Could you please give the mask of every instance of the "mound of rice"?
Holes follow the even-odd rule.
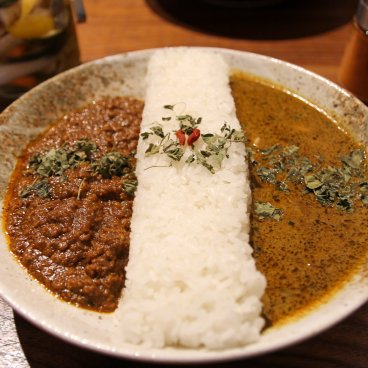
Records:
[[[194,348],[222,349],[244,345],[258,340],[264,322],[260,315],[262,307],[260,300],[265,288],[265,278],[256,270],[249,241],[249,219],[248,208],[251,196],[247,175],[248,171],[245,160],[245,148],[243,143],[232,144],[229,151],[229,158],[224,160],[221,169],[213,175],[202,165],[184,163],[185,159],[173,164],[167,156],[158,154],[146,157],[147,142],[140,137],[137,155],[137,175],[139,183],[134,203],[131,227],[131,244],[126,286],[121,302],[116,314],[121,326],[122,339],[127,342],[153,347],[178,346]],[[240,130],[229,85],[229,68],[220,56],[212,52],[185,48],[169,48],[155,52],[148,65],[146,98],[141,131],[146,131],[170,113],[162,106],[175,103],[173,114],[189,114],[203,119],[200,128],[202,133],[217,133],[225,122]],[[173,118],[164,122],[165,131],[176,131],[179,123]]]

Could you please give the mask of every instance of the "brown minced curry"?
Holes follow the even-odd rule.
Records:
[[[365,153],[362,147],[341,129],[325,114],[315,107],[279,88],[241,74],[235,74],[230,80],[239,118],[247,135],[253,200],[251,241],[257,266],[266,277],[268,284],[264,298],[264,316],[273,324],[309,306],[341,285],[363,261],[367,254],[368,224],[368,185],[365,181],[366,169]],[[13,174],[6,202],[6,229],[9,235],[11,250],[32,275],[62,299],[85,308],[106,312],[113,311],[117,306],[124,283],[124,268],[128,261],[130,221],[136,181],[134,175],[134,153],[137,143],[143,103],[134,99],[115,97],[95,102],[79,111],[71,113],[26,148]],[[341,188],[341,176],[353,183]]]
[[[20,159],[12,178],[6,202],[6,227],[10,240],[11,250],[32,275],[54,293],[64,300],[83,307],[105,312],[113,311],[116,307],[124,284],[124,268],[128,261],[130,224],[133,196],[130,188],[134,188],[134,153],[138,140],[143,103],[134,99],[115,97],[93,103],[81,110],[70,114],[29,145]]]

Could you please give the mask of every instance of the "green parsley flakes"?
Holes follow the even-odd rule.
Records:
[[[96,162],[92,162],[92,167],[95,172],[99,174],[104,178],[110,178],[113,176],[122,176],[126,172],[130,171],[130,167],[129,158],[124,156],[118,152],[110,152],[106,154],[100,159]]]
[[[244,132],[233,129],[226,121],[222,126],[219,133],[210,133],[200,134],[199,128],[202,121],[201,117],[196,118],[188,114],[175,115],[174,117],[178,124],[178,131],[165,132],[161,123],[152,127],[147,131],[141,133],[142,139],[147,141],[147,146],[145,153],[146,158],[157,154],[165,155],[171,160],[169,167],[174,162],[180,162],[184,156],[185,159],[184,163],[189,164],[195,163],[201,165],[213,174],[221,168],[224,159],[229,157],[228,151],[232,143],[245,143]],[[173,111],[175,105],[165,105],[164,109]],[[172,118],[166,116],[161,119],[164,123]],[[189,150],[189,155],[184,154]]]
[[[281,209],[274,207],[271,203],[267,202],[260,202],[258,201],[254,203],[254,212],[259,219],[273,219],[277,221],[279,221],[283,215],[283,211]]]
[[[299,154],[299,148],[296,146],[287,146],[275,145],[265,149],[249,149],[248,156],[252,165],[256,167],[255,171],[260,181],[274,185],[277,190],[287,193],[289,193],[289,187],[288,183],[294,183],[301,186],[303,192],[313,194],[318,202],[323,206],[334,207],[344,211],[351,212],[354,208],[354,201],[359,200],[368,205],[368,178],[365,152],[361,149],[354,150],[340,158],[340,165],[335,167],[327,166],[323,166],[323,161],[319,156],[314,163],[308,158]],[[258,162],[254,158],[258,152]]]
[[[23,189],[20,195],[22,198],[26,198],[32,194],[33,193],[42,198],[46,198],[50,197],[50,186],[47,179],[42,179],[44,180],[36,180],[35,182]]]
[[[32,193],[42,198],[47,198],[51,196],[50,184],[48,179],[51,177],[60,177],[59,181],[67,181],[67,176],[63,174],[67,170],[76,167],[82,163],[89,164],[88,171],[92,172],[92,175],[100,175],[104,178],[109,179],[115,176],[122,177],[122,189],[131,196],[133,196],[137,185],[137,181],[134,174],[134,166],[131,161],[135,153],[133,151],[129,156],[125,156],[118,152],[108,152],[100,158],[96,159],[93,154],[98,151],[96,145],[87,139],[81,139],[76,141],[73,145],[64,145],[58,148],[53,148],[42,155],[39,154],[32,157],[29,161],[28,165],[30,172],[44,179],[40,180],[36,177],[35,181],[21,191],[20,195],[23,199],[29,197]],[[77,199],[79,200],[85,180],[84,178],[80,183],[78,189]],[[161,134],[158,129],[155,134]]]

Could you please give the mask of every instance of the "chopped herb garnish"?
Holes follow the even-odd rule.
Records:
[[[254,212],[260,220],[261,219],[273,219],[279,221],[281,218],[283,213],[282,210],[275,207],[270,203],[268,202],[255,202],[254,205]]]
[[[187,115],[180,115],[176,117],[177,121],[181,122],[180,123],[179,127],[185,134],[189,136],[197,126],[201,123],[202,119],[201,117],[200,117],[196,119],[190,115],[186,114]]]
[[[209,133],[201,134],[199,127],[202,121],[201,117],[196,118],[188,114],[181,114],[174,117],[178,123],[178,127],[177,131],[165,133],[162,125],[157,125],[150,128],[150,131],[141,133],[143,140],[149,140],[145,153],[146,157],[158,154],[164,154],[171,160],[179,162],[185,155],[185,163],[189,164],[196,163],[201,165],[214,174],[217,170],[221,168],[223,160],[230,157],[228,151],[232,143],[245,142],[244,132],[233,129],[226,121],[221,128],[219,134],[213,133]],[[165,109],[173,110],[174,105],[164,105]],[[185,153],[188,149],[192,151],[187,157]],[[200,141],[200,145],[196,146],[196,141]],[[167,118],[162,118],[163,121],[170,120]],[[155,135],[161,139],[159,141]],[[171,136],[175,135],[176,139]]]
[[[179,146],[178,142],[168,139],[162,147],[162,152],[166,154],[167,156],[175,161],[180,161],[184,153],[184,149]]]
[[[62,175],[65,170],[71,167],[77,163],[73,162],[74,161],[69,162],[68,156],[68,152],[65,148],[58,149],[52,149],[48,151],[45,155],[41,156],[36,156],[31,159],[30,163],[30,167],[35,170],[38,174],[42,176],[47,177],[55,175],[58,176]]]
[[[320,188],[323,184],[315,175],[311,175],[305,175],[304,178],[305,184],[308,189],[314,190]]]
[[[127,195],[134,196],[135,192],[137,188],[138,183],[139,182],[135,179],[131,180],[127,180],[123,181],[122,186],[124,190],[129,194]]]
[[[43,155],[36,155],[31,158],[29,162],[29,167],[35,171],[38,174],[44,177],[56,176],[60,176],[68,169],[77,166],[79,163],[91,161],[92,152],[96,151],[96,147],[93,143],[86,139],[82,139],[75,142],[73,146],[66,145],[57,149],[51,149]]]
[[[130,170],[130,164],[129,159],[118,152],[111,152],[104,155],[99,161],[92,163],[92,167],[96,172],[100,174],[105,178],[110,178],[113,176],[121,176]]]
[[[341,160],[342,162],[348,166],[353,169],[359,169],[361,166],[365,158],[364,152],[361,150],[354,150],[347,155],[342,157]]]
[[[257,173],[259,177],[260,177],[262,181],[270,183],[276,183],[276,176],[278,171],[273,168],[261,167],[257,169]]]
[[[192,154],[189,156],[188,157],[185,162],[187,163],[191,163],[195,161],[196,157],[194,154]]]
[[[365,163],[365,152],[362,150],[355,150],[342,157],[340,166],[336,167],[322,167],[323,160],[318,156],[314,164],[306,157],[300,155],[298,147],[294,145],[285,147],[277,144],[265,149],[252,149],[248,148],[248,157],[252,165],[256,167],[255,172],[260,181],[274,185],[276,189],[285,192],[286,194],[290,192],[288,182],[301,185],[304,193],[313,193],[317,201],[324,206],[335,207],[348,212],[354,210],[354,199],[360,199],[364,204],[368,204],[368,190],[367,169]],[[259,161],[254,160],[255,152],[258,152],[260,157]]]
[[[96,145],[87,139],[81,139],[77,141],[76,141],[74,145],[74,149],[72,152],[77,160],[78,157],[80,161],[87,161],[91,160],[92,153],[96,151]]]
[[[42,198],[46,198],[50,197],[50,186],[47,179],[42,179],[44,180],[38,180],[36,181],[32,184],[26,187],[20,194],[21,198],[26,198],[32,194],[33,193]]]
[[[146,139],[151,135],[153,134],[150,132],[143,132],[142,134],[141,132],[141,137],[145,140]]]
[[[31,172],[46,179],[39,180],[37,177],[33,184],[25,188],[20,194],[23,199],[34,193],[40,197],[46,198],[50,196],[50,185],[47,178],[54,176],[60,178],[59,182],[65,182],[69,178],[63,173],[68,169],[76,167],[83,162],[89,164],[92,172],[99,174],[105,178],[110,178],[113,176],[123,176],[132,174],[134,168],[131,162],[136,152],[132,151],[127,157],[117,152],[110,152],[104,155],[98,160],[93,159],[92,155],[97,149],[95,144],[86,139],[80,139],[72,145],[65,145],[59,148],[55,148],[51,149],[42,155],[36,155],[31,158],[28,165]],[[128,180],[124,185],[128,188],[127,192],[132,193],[134,181]],[[80,199],[82,189],[85,179],[80,182],[78,189],[77,198]],[[161,136],[160,130],[154,130],[149,134],[155,134]]]
[[[151,128],[150,128],[154,134],[162,138],[166,137],[165,136],[165,134],[164,134],[161,126],[155,126]]]
[[[261,154],[265,155],[269,155],[280,149],[280,145],[274,145],[270,147],[265,149],[261,149],[259,150]]]
[[[318,201],[325,206],[332,206],[336,204],[338,208],[351,211],[352,207],[350,199],[354,196],[355,192],[351,180],[344,173],[342,168],[327,167],[320,170],[311,175],[306,175],[305,180],[306,186],[310,191],[314,193]]]
[[[276,181],[275,185],[277,190],[287,193],[289,193],[289,188],[286,182],[284,181]]]
[[[160,152],[160,145],[155,145],[157,144],[150,143],[148,147],[145,152],[145,156],[147,157],[158,153]]]

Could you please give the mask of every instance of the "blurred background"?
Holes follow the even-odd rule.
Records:
[[[148,48],[185,45],[223,47],[259,53],[297,64],[337,82],[339,65],[351,31],[351,23],[359,0],[184,0],[28,0],[0,0],[0,103],[5,105],[31,87],[55,74],[78,64],[113,54]]]
[[[77,27],[78,36],[82,61],[92,60],[110,54],[155,47],[185,45],[224,47],[259,53],[282,59],[300,65],[336,81],[337,69],[351,30],[351,22],[358,4],[358,0],[297,0],[251,1],[171,0],[84,0],[88,21]]]

